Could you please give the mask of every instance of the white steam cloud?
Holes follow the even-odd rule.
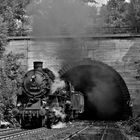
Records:
[[[54,75],[55,73],[55,79],[53,83],[52,84],[50,90],[51,88],[51,94],[53,94],[57,91],[63,89],[66,85],[65,81],[60,78],[59,73],[55,71]]]
[[[51,86],[51,92],[52,94],[56,92],[56,91],[64,88],[65,86],[65,82],[58,77],[54,80],[54,81],[52,85]]]

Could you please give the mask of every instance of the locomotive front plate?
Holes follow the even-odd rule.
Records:
[[[46,91],[49,91],[50,83],[49,79],[45,73],[41,71],[37,70],[32,70],[28,72],[27,72],[24,77],[23,84],[23,89],[25,93],[29,96],[40,96],[46,93]]]

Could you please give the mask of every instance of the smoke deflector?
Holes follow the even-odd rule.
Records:
[[[128,119],[132,114],[130,106],[129,107],[130,97],[129,92],[125,83],[121,76],[111,67],[101,62],[89,60],[83,60],[83,61],[69,65],[66,66],[62,68],[59,72],[61,76],[61,78],[65,79],[69,81],[74,85],[75,89],[84,93],[85,101],[85,111],[82,117],[86,119],[90,119],[109,120],[117,120]]]

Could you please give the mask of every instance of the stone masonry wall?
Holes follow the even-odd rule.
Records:
[[[119,72],[125,81],[128,87],[131,96],[134,101],[134,104],[139,104],[140,98],[140,81],[135,78],[138,74],[137,67],[137,63],[140,59],[140,38],[107,38],[109,39],[101,38],[97,38],[75,39],[64,39],[52,38],[54,39],[49,39],[37,41],[33,40],[10,40],[8,45],[7,48],[7,52],[13,51],[15,53],[23,53],[25,54],[25,58],[22,62],[23,66],[28,69],[32,69],[33,65],[33,61],[43,61],[44,63],[44,67],[47,67],[55,72],[56,71],[60,70],[63,65],[71,62],[74,61],[82,60],[84,58],[92,58],[90,59],[101,61],[111,66],[118,72]]]

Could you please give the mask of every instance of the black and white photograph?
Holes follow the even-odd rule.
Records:
[[[140,140],[140,0],[0,0],[0,140]]]

